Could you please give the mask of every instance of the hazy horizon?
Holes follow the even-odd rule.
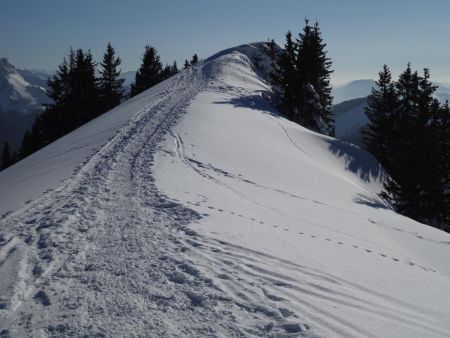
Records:
[[[432,7],[420,1],[410,1],[406,4],[383,1],[371,3],[349,0],[336,3],[328,0],[319,2],[286,0],[281,2],[248,0],[242,3],[234,0],[224,3],[216,1],[198,1],[189,3],[178,0],[152,2],[137,0],[130,3],[113,3],[103,0],[92,3],[82,0],[68,10],[66,3],[50,0],[43,3],[20,0],[3,5],[0,14],[0,29],[8,34],[2,34],[0,57],[5,57],[18,68],[54,70],[71,48],[90,49],[98,62],[110,41],[123,61],[122,71],[134,71],[139,67],[142,54],[146,43],[156,47],[164,63],[172,63],[175,59],[180,66],[196,52],[203,59],[223,49],[242,44],[273,38],[278,44],[283,45],[285,33],[290,29],[296,36],[303,26],[305,17],[319,22],[328,53],[333,62],[332,84],[339,85],[357,79],[375,79],[383,64],[387,63],[396,77],[410,61],[414,69],[430,68],[433,81],[450,83],[450,44],[445,43],[450,26],[447,16],[450,3],[443,1],[434,1]],[[208,8],[208,14],[204,15],[204,8]],[[426,27],[420,22],[428,22]]]

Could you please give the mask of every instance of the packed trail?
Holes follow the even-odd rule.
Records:
[[[315,133],[285,119],[270,104],[271,87],[266,80],[270,65],[266,43],[256,43],[228,49],[194,65],[105,114],[0,173],[0,333],[0,337],[296,337],[445,337],[450,335],[450,235],[397,214],[378,196],[386,175],[377,161],[365,151],[348,143]]]

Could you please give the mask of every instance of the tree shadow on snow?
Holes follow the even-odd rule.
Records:
[[[267,113],[275,117],[280,118],[281,116],[277,109],[276,110],[264,96],[265,92],[261,90],[260,94],[251,95],[235,97],[228,100],[220,101],[215,101],[214,104],[229,104],[235,107],[240,108],[246,108],[259,111],[263,113]]]
[[[324,138],[324,142],[328,143],[328,150],[335,156],[344,159],[346,167],[346,169],[351,171],[357,175],[365,182],[370,182],[373,180],[378,180],[383,181],[385,178],[385,173],[382,167],[372,155],[366,151],[350,143],[338,139]],[[282,117],[281,113],[275,108],[271,104],[265,97],[265,92],[261,91],[259,94],[234,97],[227,100],[213,102],[216,104],[229,104],[239,108],[246,108],[269,114],[273,117],[278,118]]]
[[[351,171],[360,177],[365,182],[370,182],[373,180],[378,180],[383,181],[385,177],[385,173],[382,167],[374,157],[368,152],[350,143],[341,140],[333,139],[327,139],[328,148],[331,153],[336,156],[345,160],[346,169]]]
[[[384,203],[383,203],[381,199],[377,197],[365,195],[366,194],[358,194],[353,198],[353,202],[357,203],[358,204],[366,205],[373,208],[380,209],[389,209],[391,208]]]

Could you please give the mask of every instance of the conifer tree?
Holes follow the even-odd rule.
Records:
[[[168,78],[170,77],[172,72],[171,71],[171,66],[167,64],[166,64],[162,71],[162,78],[163,80]]]
[[[379,78],[376,84],[368,98],[365,113],[369,119],[369,123],[363,131],[363,140],[367,148],[380,162],[385,168],[389,170],[389,166],[390,160],[388,151],[393,142],[395,122],[396,118],[395,114],[397,111],[397,97],[395,89],[395,85],[392,79],[391,73],[387,65],[383,65],[383,69],[379,74]]]
[[[186,59],[184,62],[183,70],[184,69],[186,69],[190,67],[190,64],[188,60]]]
[[[198,63],[199,59],[197,55],[198,54],[194,54],[192,57],[191,62],[190,60],[190,65],[194,65]]]
[[[437,87],[431,83],[428,69],[424,70],[423,76],[412,70],[409,63],[407,68],[399,77],[398,81],[393,84],[387,65],[379,74],[379,79],[369,98],[366,113],[369,119],[369,124],[364,133],[364,140],[368,148],[380,161],[388,172],[389,176],[385,185],[386,192],[381,195],[393,204],[397,211],[417,220],[440,228],[449,231],[450,222],[450,165],[448,160],[450,155],[450,110],[448,104],[441,106],[434,96]]]
[[[177,64],[177,63],[178,62],[174,61],[171,67],[171,75],[174,75],[178,73],[179,71]]]
[[[286,113],[291,120],[295,120],[294,110],[295,112],[296,85],[295,50],[294,42],[292,40],[292,35],[289,30],[286,35],[286,42],[283,50],[275,56],[273,64],[273,71],[271,74],[272,81],[274,82],[276,90],[280,99],[279,106],[280,110]]]
[[[296,113],[298,122],[307,127],[329,135],[334,136],[334,122],[331,109],[332,100],[330,83],[331,65],[331,61],[327,56],[325,49],[326,45],[323,41],[317,21],[314,26],[310,26],[308,20],[305,20],[305,26],[297,41],[296,67],[297,73],[296,86],[296,90],[298,94],[296,107],[298,111]]]
[[[4,142],[2,153],[1,170],[5,169],[11,165],[12,163],[12,155],[9,146],[10,145],[6,142]]]
[[[101,109],[106,112],[120,104],[124,92],[123,88],[123,84],[125,80],[120,78],[121,70],[117,68],[121,65],[121,59],[115,56],[115,51],[109,42],[106,51],[103,57],[103,60],[100,64],[101,68],[99,72],[101,76],[99,80],[99,90]]]
[[[53,100],[35,120],[31,129],[24,137],[21,149],[21,156],[25,156],[41,148],[51,142],[64,135],[99,115],[102,111],[100,110],[98,83],[95,75],[96,69],[96,65],[90,52],[84,52],[80,49],[74,52],[71,48],[69,55],[58,68],[57,72],[49,79],[47,95]]]
[[[279,92],[280,103],[279,108],[292,120],[306,127],[328,135],[334,136],[334,122],[331,109],[332,100],[330,83],[331,61],[327,56],[325,49],[326,45],[323,41],[318,23],[312,27],[307,19],[305,25],[297,40],[293,42],[291,33],[287,32],[285,49],[275,57],[273,80]]]
[[[162,80],[162,66],[159,55],[157,54],[157,50],[153,47],[147,45],[142,59],[142,63],[139,69],[136,74],[135,81],[131,86],[131,90],[130,95],[132,97],[142,92],[158,83]]]

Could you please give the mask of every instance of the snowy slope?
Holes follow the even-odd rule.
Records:
[[[450,235],[395,214],[378,196],[384,174],[375,159],[359,148],[309,131],[282,118],[263,98],[263,93],[270,90],[251,62],[261,45],[254,44],[229,49],[165,81],[0,173],[0,208],[4,214],[0,224],[0,332],[14,336],[153,336],[158,337],[247,336],[444,337],[450,335],[450,262]]]

